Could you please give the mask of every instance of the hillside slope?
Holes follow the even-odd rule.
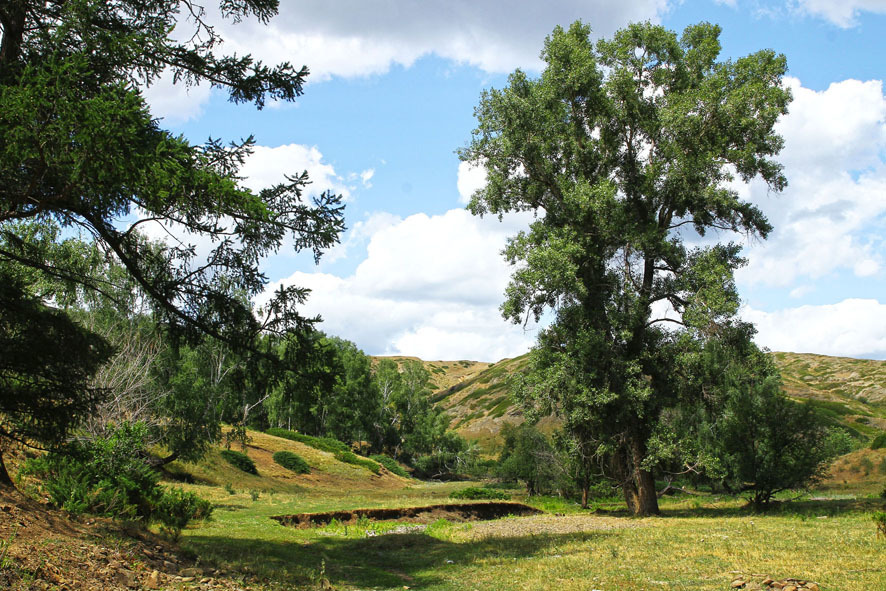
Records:
[[[861,435],[871,436],[886,428],[886,361],[865,360],[809,354],[785,353],[771,353],[781,373],[786,392],[791,398],[812,404],[819,413]],[[434,386],[433,401],[447,410],[452,418],[451,427],[467,438],[485,443],[492,447],[504,422],[518,423],[523,421],[522,413],[510,397],[508,382],[510,376],[526,367],[528,355],[491,363],[464,361],[421,361],[433,377]],[[542,426],[550,426],[554,421],[548,420]],[[402,357],[394,360],[414,359]]]

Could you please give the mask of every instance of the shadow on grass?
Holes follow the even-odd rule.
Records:
[[[738,506],[663,507],[662,517],[701,517],[705,518],[726,517],[738,517],[752,515],[766,515],[787,517],[792,516],[803,518],[810,517],[850,515],[856,513],[864,513],[883,509],[885,502],[881,499],[861,498],[863,499],[809,499],[785,501],[775,501],[768,507],[761,510],[756,508],[750,503]]]
[[[575,541],[586,542],[602,539],[612,533],[596,531],[565,534],[550,534],[488,539],[459,543],[441,540],[424,534],[391,534],[359,539],[332,537],[320,537],[307,542],[280,542],[261,540],[249,540],[210,536],[188,536],[187,545],[203,559],[232,566],[273,583],[295,585],[328,580],[333,586],[376,587],[408,587],[412,589],[422,589],[445,581],[447,567],[463,573],[464,565],[483,560],[486,565],[497,560],[505,561],[553,552],[562,552],[560,545]]]

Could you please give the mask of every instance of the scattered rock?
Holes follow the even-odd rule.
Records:
[[[769,590],[794,591],[821,591],[819,585],[814,582],[801,579],[789,578],[777,581],[770,577],[765,575],[746,575],[733,579],[730,585],[730,589],[740,589],[743,591],[764,591]]]
[[[189,568],[185,568],[181,570],[179,574],[183,577],[189,577],[193,578],[202,577],[203,573],[202,569],[194,567]]]
[[[158,570],[154,570],[148,577],[145,583],[145,587],[149,589],[160,589],[160,574]]]

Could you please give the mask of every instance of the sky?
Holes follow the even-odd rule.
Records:
[[[743,254],[749,262],[735,276],[742,301],[741,316],[757,325],[757,343],[772,350],[886,359],[886,101],[884,90],[886,43],[886,0],[620,0],[509,0],[339,0],[281,0],[280,14],[267,25],[248,19],[238,24],[219,23],[226,53],[250,54],[268,63],[307,64],[311,73],[303,96],[293,103],[269,104],[264,109],[228,103],[224,93],[204,87],[184,88],[165,79],[145,90],[149,105],[164,127],[202,144],[208,137],[237,140],[253,134],[257,146],[241,172],[246,185],[256,189],[283,180],[283,175],[308,170],[313,193],[331,189],[344,195],[347,231],[317,266],[311,256],[285,248],[262,264],[272,290],[282,284],[297,284],[313,290],[303,312],[323,317],[322,331],[353,341],[368,354],[493,361],[526,353],[535,341],[539,327],[508,324],[498,311],[511,270],[500,254],[507,238],[526,227],[531,217],[476,218],[464,209],[470,195],[484,183],[482,174],[459,162],[456,150],[466,145],[476,124],[472,113],[484,89],[505,87],[508,74],[519,68],[536,77],[543,66],[538,56],[545,38],[558,25],[566,27],[578,18],[591,26],[595,37],[608,37],[631,22],[649,21],[677,31],[703,20],[721,25],[722,59],[737,58],[767,47],[786,55],[789,71],[784,83],[793,90],[790,112],[776,123],[786,145],[779,157],[790,185],[781,193],[772,193],[757,181],[736,188],[761,208],[775,228],[767,240],[746,242]],[[187,22],[175,34],[187,34]]]

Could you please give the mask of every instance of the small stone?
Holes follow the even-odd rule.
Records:
[[[139,586],[137,577],[135,573],[126,569],[122,569],[117,571],[115,575],[117,582],[127,587],[131,588],[135,588]]]
[[[145,586],[150,589],[159,589],[160,585],[159,576],[160,574],[158,570],[153,570],[146,580]]]
[[[797,591],[797,586],[792,584],[790,584],[783,587],[783,591]]]
[[[732,589],[738,589],[743,588],[746,584],[744,580],[739,578],[732,581],[731,586]]]
[[[808,582],[810,583],[807,583],[806,587],[808,591],[820,591],[819,587],[816,583],[812,582]]]
[[[767,576],[761,583],[762,585],[766,586],[770,586],[774,581],[772,578]]]
[[[181,581],[186,583],[189,582],[193,582],[195,579],[195,577],[191,576],[187,576],[179,578]]]
[[[775,581],[777,582],[772,582],[770,585],[771,588],[782,589],[785,587],[784,583],[779,582]]]
[[[178,567],[175,563],[165,560],[163,562],[163,568],[166,572],[174,574],[178,572]]]
[[[202,569],[194,567],[190,568],[185,568],[180,571],[180,575],[183,577],[193,577],[191,578],[202,577],[203,573]]]

